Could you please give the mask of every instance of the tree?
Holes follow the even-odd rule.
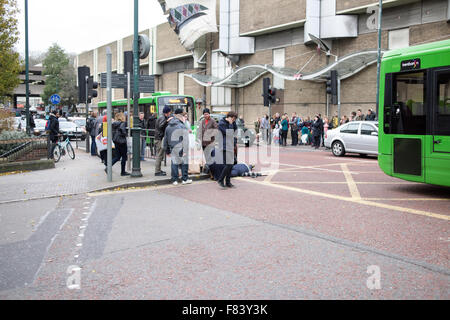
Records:
[[[18,76],[22,68],[18,52],[14,51],[14,46],[19,39],[18,24],[16,16],[19,11],[17,7],[16,0],[0,0],[0,102],[4,102],[7,98],[7,96],[12,96],[14,89],[20,84],[20,80]]]
[[[46,83],[43,94],[41,96],[44,102],[46,104],[54,93],[61,95],[61,105],[71,105],[76,104],[77,95],[76,80],[76,76],[74,66],[74,57],[69,56],[58,44],[53,44],[48,50],[46,54],[43,63],[44,68],[43,73],[47,76]]]

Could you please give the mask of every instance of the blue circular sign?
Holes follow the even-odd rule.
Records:
[[[55,105],[60,103],[61,99],[61,98],[58,94],[54,94],[50,97],[50,101],[52,104],[56,104]]]

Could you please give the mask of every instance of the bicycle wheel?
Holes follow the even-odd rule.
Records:
[[[61,157],[61,147],[58,145],[56,145],[53,151],[53,158],[56,164],[60,159]]]
[[[75,153],[73,148],[71,144],[69,142],[66,147],[67,148],[67,152],[70,158],[73,159],[75,158]]]

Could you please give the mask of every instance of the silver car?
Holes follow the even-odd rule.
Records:
[[[358,153],[364,156],[368,154],[378,155],[378,122],[374,121],[352,121],[332,130],[328,130],[325,139],[324,146],[331,149],[334,156],[343,156],[347,153]]]

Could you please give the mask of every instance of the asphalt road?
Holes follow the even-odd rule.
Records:
[[[449,299],[449,237],[450,194],[449,189],[401,181],[384,175],[378,167],[376,158],[347,157],[335,159],[330,152],[303,147],[273,150],[270,156],[262,157],[266,150],[254,148],[240,150],[240,158],[257,165],[257,169],[265,174],[262,178],[234,178],[235,189],[221,190],[214,181],[200,181],[188,186],[166,186],[108,192],[80,194],[75,196],[0,204],[0,299]]]

